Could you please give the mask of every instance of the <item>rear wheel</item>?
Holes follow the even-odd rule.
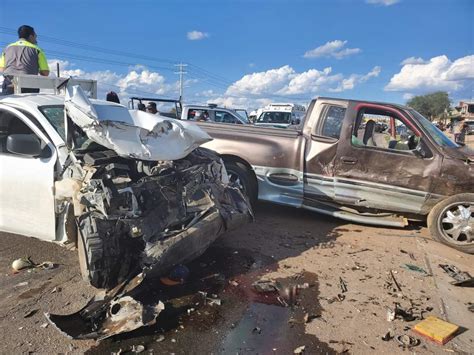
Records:
[[[427,220],[429,229],[433,238],[456,249],[467,253],[474,254],[474,193],[465,193],[450,197],[440,202],[431,211]]]
[[[253,205],[256,203],[258,196],[258,189],[257,182],[253,174],[245,164],[239,162],[233,161],[225,161],[224,164],[228,174],[229,178],[230,185],[239,188],[243,194],[247,196],[251,204]]]

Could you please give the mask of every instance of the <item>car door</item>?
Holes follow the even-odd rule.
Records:
[[[441,159],[429,145],[421,130],[407,113],[397,106],[352,102],[342,128],[340,140],[337,149],[334,174],[335,194],[334,199],[341,204],[371,208],[389,211],[398,211],[408,213],[421,213],[423,204],[428,198],[432,190],[433,180],[439,173],[441,165]]]
[[[47,240],[55,240],[56,235],[55,230],[54,177],[54,172],[57,156],[55,148],[43,132],[24,115],[20,111],[0,103],[0,230],[39,238]],[[6,138],[12,134],[33,134],[41,140],[42,153],[37,157],[30,157],[12,153],[6,149]]]
[[[348,102],[343,100],[318,99],[315,104],[313,103],[309,108],[307,113],[304,133],[308,138],[305,153],[304,196],[304,205],[312,207],[316,207],[322,202],[334,201],[334,164],[342,127],[346,114]]]

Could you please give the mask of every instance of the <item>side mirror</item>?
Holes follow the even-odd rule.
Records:
[[[32,134],[12,134],[7,137],[6,147],[8,152],[24,156],[31,157],[35,157],[40,155],[42,150],[41,145],[40,139],[36,136]]]
[[[292,125],[299,125],[301,122],[301,120],[299,119],[293,119],[291,122]]]

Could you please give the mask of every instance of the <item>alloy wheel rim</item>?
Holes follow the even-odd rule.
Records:
[[[439,221],[438,225],[443,237],[452,243],[460,245],[469,245],[474,243],[474,204],[470,202],[456,202],[446,207],[440,215]]]

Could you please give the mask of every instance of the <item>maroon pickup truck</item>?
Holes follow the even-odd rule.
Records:
[[[215,139],[204,146],[217,151],[224,160],[231,180],[241,186],[253,202],[257,199],[307,209],[351,221],[365,224],[401,227],[406,226],[410,220],[426,220],[434,238],[464,252],[474,253],[474,152],[468,148],[459,146],[448,138],[428,120],[411,108],[393,104],[326,98],[317,98],[311,102],[305,120],[299,127],[284,129],[255,127],[250,125],[239,125],[208,123],[198,123]]]

